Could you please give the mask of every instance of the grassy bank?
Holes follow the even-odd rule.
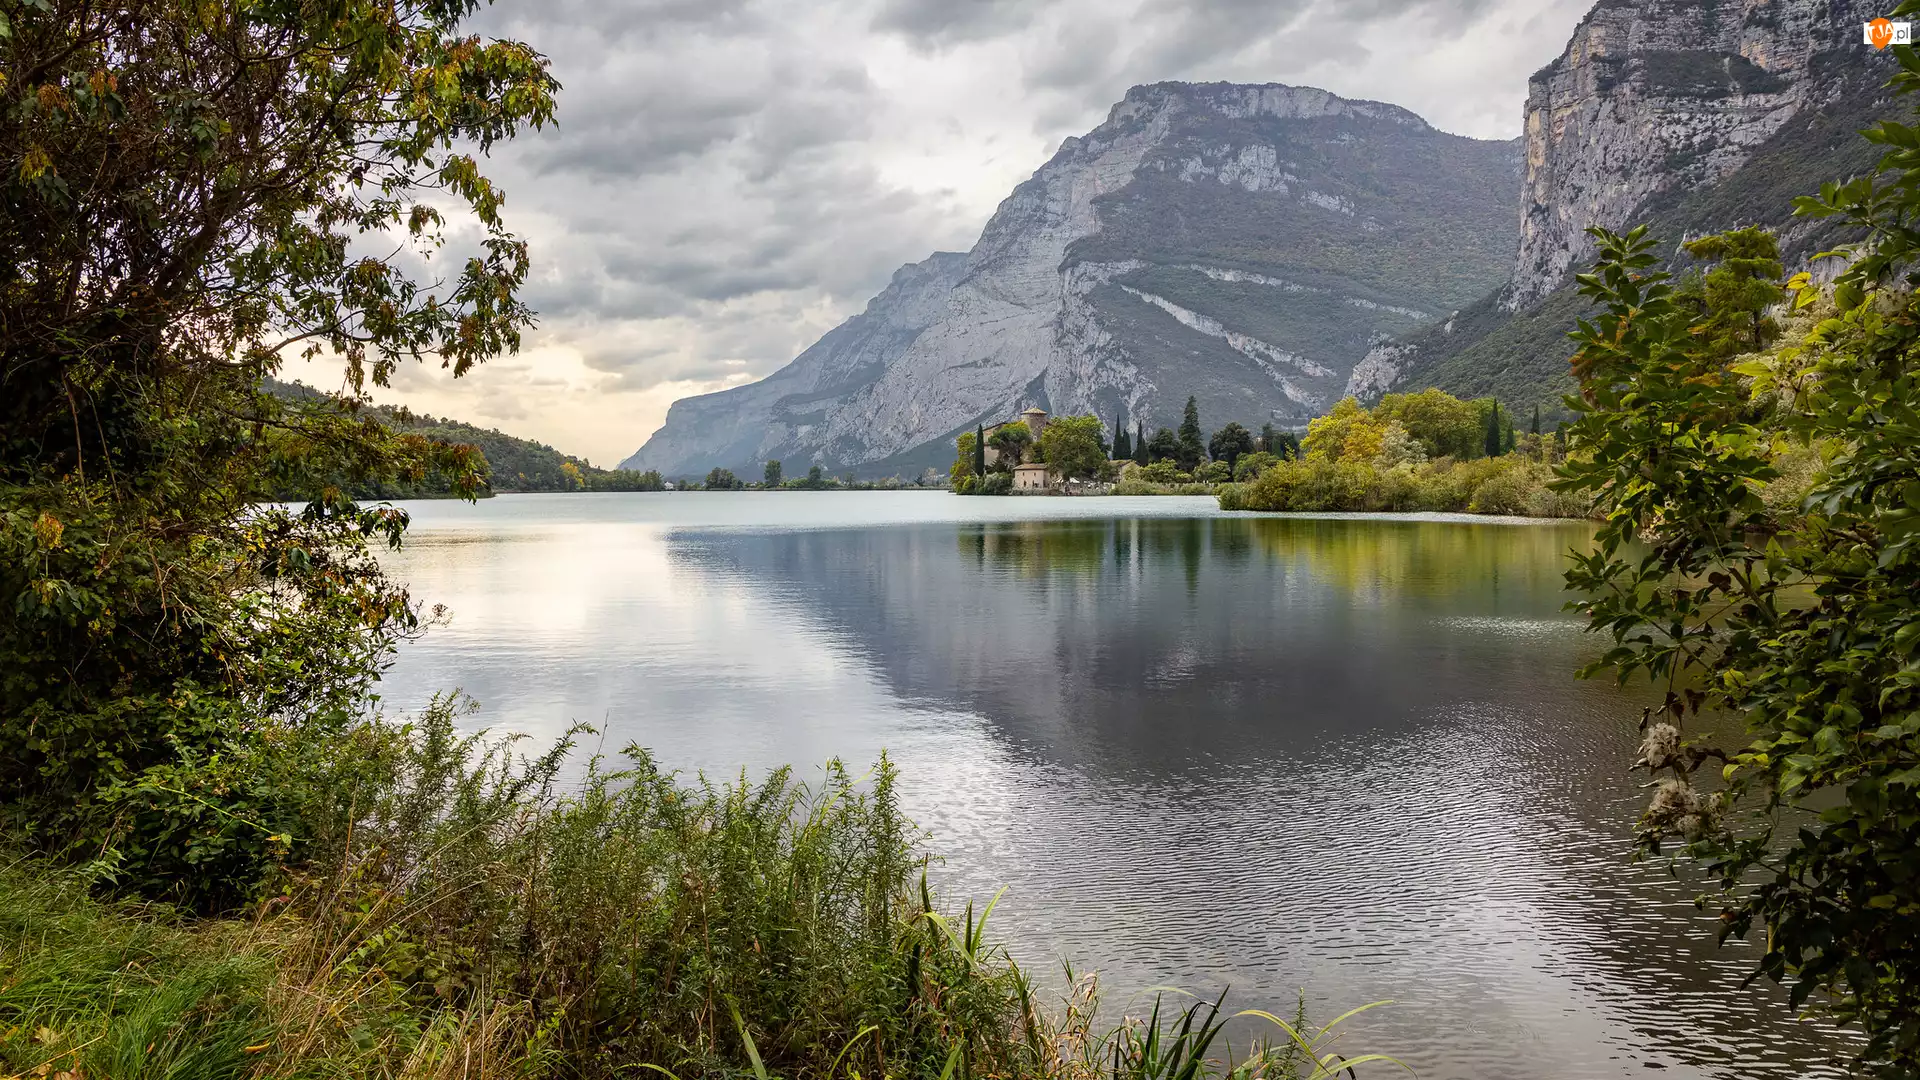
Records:
[[[894,770],[884,759],[862,778],[833,765],[812,785],[779,771],[760,782],[682,783],[635,750],[618,772],[594,765],[584,783],[562,794],[556,780],[562,757],[516,758],[511,745],[458,736],[445,702],[409,729],[366,725],[341,742],[365,763],[346,773],[351,816],[306,838],[312,861],[283,869],[240,916],[195,920],[163,906],[111,901],[112,863],[66,870],[15,857],[0,872],[0,1074],[102,1077],[609,1077],[669,1073],[677,1077],[1201,1077],[1227,1072],[1218,1009],[1205,1003],[1103,1022],[1095,982],[1077,979],[1062,1000],[1046,1002],[987,932],[988,910],[945,908],[927,886],[921,836],[899,811]],[[1238,1048],[1234,1076],[1322,1076],[1331,1033],[1306,1031],[1298,1043],[1277,1023],[1273,1047]]]

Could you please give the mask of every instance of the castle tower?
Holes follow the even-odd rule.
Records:
[[[1035,406],[1025,410],[1020,414],[1022,419],[1028,427],[1035,443],[1038,442],[1048,420],[1048,413]]]

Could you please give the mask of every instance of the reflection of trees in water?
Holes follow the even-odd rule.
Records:
[[[1207,566],[1235,569],[1247,566],[1258,550],[1274,560],[1302,566],[1321,582],[1383,600],[1386,596],[1440,598],[1513,586],[1527,593],[1559,589],[1568,549],[1585,547],[1592,531],[1584,524],[1499,525],[1446,522],[1261,517],[1218,519],[1139,519],[1112,521],[1030,521],[965,525],[958,530],[956,542],[976,566],[1010,570],[1027,579],[1042,579],[1051,574],[1099,574],[1112,567],[1180,577],[1191,596]]]
[[[1658,882],[1625,861],[1633,798],[1616,768],[1632,744],[1630,708],[1569,674],[1589,643],[1576,633],[1543,635],[1525,625],[1559,617],[1564,551],[1587,536],[1584,527],[1253,518],[1017,523],[718,538],[708,550],[738,563],[739,579],[803,600],[810,614],[832,625],[901,700],[934,701],[978,715],[1019,757],[1087,780],[1089,790],[1187,792],[1232,803],[1258,831],[1261,782],[1311,788],[1326,776],[1374,775],[1369,765],[1402,760],[1411,774],[1453,755],[1466,762],[1435,790],[1493,803],[1515,832],[1500,844],[1530,869],[1486,900],[1567,932],[1565,951],[1539,968],[1570,973],[1643,1043],[1711,1069],[1714,1063],[1674,1044],[1750,1045],[1751,1029],[1766,1031],[1774,1062],[1817,1059],[1825,1032],[1784,1024],[1730,973],[1691,917],[1685,885]],[[1447,820],[1467,824],[1469,806],[1433,804],[1428,840],[1445,847]],[[1403,774],[1358,801],[1366,807],[1410,798]],[[1682,998],[1656,1015],[1635,989],[1657,985]],[[1462,835],[1462,850],[1498,839]]]

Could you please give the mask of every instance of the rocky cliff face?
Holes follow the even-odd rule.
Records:
[[[664,426],[624,465],[679,474],[782,458],[868,472],[908,472],[950,460],[954,433],[1015,414],[1026,405],[1171,427],[1190,393],[1208,421],[1299,426],[1344,393],[1352,368],[1378,340],[1418,326],[1498,285],[1511,263],[1519,146],[1448,136],[1400,108],[1284,85],[1160,84],[1134,88],[1093,133],[1066,141],[1054,157],[1001,204],[970,253],[941,254],[898,271],[887,290],[783,369],[759,383],[674,403]]]
[[[1657,195],[1715,184],[1741,168],[1758,148],[1796,118],[1831,102],[1842,93],[1846,75],[1869,62],[1859,27],[1879,13],[1874,3],[1846,0],[1601,0],[1581,23],[1561,56],[1531,77],[1525,112],[1526,162],[1518,259],[1503,306],[1514,311],[1547,295],[1592,254],[1589,225],[1618,229],[1633,222],[1638,211]]]

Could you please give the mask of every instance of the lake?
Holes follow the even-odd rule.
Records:
[[[1401,1055],[1426,1078],[1513,1080],[1661,1075],[1722,1078],[1836,1076],[1844,1046],[1824,1024],[1795,1022],[1774,986],[1742,987],[1756,950],[1713,946],[1711,920],[1691,904],[1699,881],[1631,861],[1630,834],[1646,777],[1629,775],[1641,698],[1570,674],[1598,645],[1561,606],[1564,552],[1589,540],[1589,525],[1417,517],[1285,517],[1221,514],[1209,498],[961,498],[938,492],[507,495],[478,503],[418,502],[406,549],[385,558],[419,600],[449,608],[448,622],[406,648],[381,689],[390,709],[415,708],[436,691],[461,688],[481,703],[474,724],[555,737],[578,720],[601,730],[608,751],[638,742],[669,767],[732,776],[792,762],[804,779],[834,756],[861,770],[885,749],[901,767],[908,808],[931,835],[949,896],[985,898],[1007,887],[991,928],[1029,968],[1098,970],[1114,1011],[1163,984],[1287,1014],[1299,990],[1322,1020],[1368,1000],[1394,1000],[1355,1023],[1341,1048]]]

